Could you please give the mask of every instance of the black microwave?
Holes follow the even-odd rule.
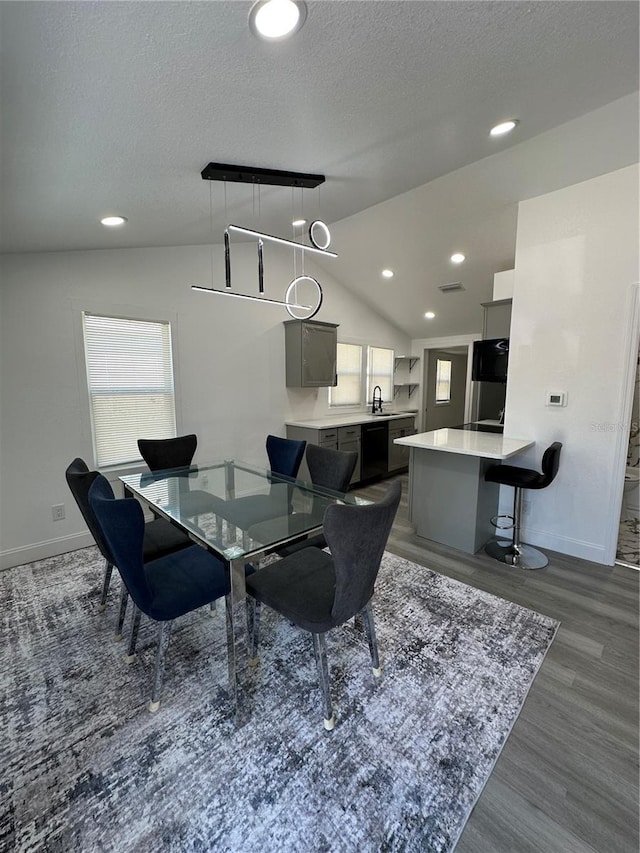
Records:
[[[473,350],[472,379],[476,381],[506,383],[507,379],[509,344],[509,338],[499,338],[474,342]]]

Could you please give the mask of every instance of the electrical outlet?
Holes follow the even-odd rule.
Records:
[[[65,507],[63,503],[59,505],[54,505],[51,507],[52,515],[52,520],[57,521],[65,519]]]

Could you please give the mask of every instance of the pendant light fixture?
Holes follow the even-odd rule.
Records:
[[[317,280],[304,272],[304,257],[307,252],[333,258],[337,257],[336,253],[328,250],[331,240],[329,228],[322,220],[315,219],[307,230],[311,245],[229,223],[224,232],[225,289],[192,285],[194,291],[231,296],[276,305],[284,306],[290,315],[296,319],[310,319],[320,310],[323,298],[322,288]],[[284,186],[303,188],[315,188],[326,180],[323,175],[264,169],[255,167],[233,166],[229,164],[209,163],[200,174],[204,180]],[[303,267],[301,276],[296,275],[287,288],[283,301],[264,297],[264,241],[292,248],[294,253],[294,270],[296,250],[301,252]],[[231,237],[233,232],[256,239],[258,270],[258,295],[232,292]],[[213,219],[213,206],[210,200],[210,218]],[[302,299],[298,299],[299,289],[305,294]]]

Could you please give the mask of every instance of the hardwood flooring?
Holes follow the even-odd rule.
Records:
[[[531,572],[509,568],[483,554],[472,556],[417,538],[407,518],[407,475],[403,475],[403,498],[387,547],[394,553],[455,579],[560,620],[561,626],[511,734],[456,847],[456,853],[636,853],[639,848],[638,806],[639,572],[620,566],[606,567],[547,551],[551,561],[545,569]],[[386,482],[355,490],[362,495],[376,500],[385,492]]]

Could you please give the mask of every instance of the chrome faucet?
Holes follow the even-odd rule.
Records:
[[[382,407],[383,403],[382,396],[382,390],[380,386],[376,385],[373,390],[372,409],[372,414],[377,413],[375,411],[382,412]],[[378,396],[376,398],[376,391],[378,392]]]

